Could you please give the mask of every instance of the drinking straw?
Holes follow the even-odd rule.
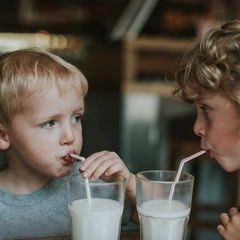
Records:
[[[88,202],[91,203],[91,195],[89,183],[89,179],[87,178],[85,178],[85,183],[87,198]],[[84,162],[85,160],[85,158],[81,156],[79,156],[75,154],[71,154],[70,156],[80,160],[80,161]]]
[[[188,157],[187,157],[182,160],[181,160],[176,176],[173,184],[172,184],[168,200],[168,204],[170,204],[174,193],[176,183],[178,182],[183,168],[184,164],[185,163],[205,153],[206,151],[204,150],[202,150],[198,152]]]

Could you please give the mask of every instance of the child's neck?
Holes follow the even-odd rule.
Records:
[[[29,175],[23,172],[19,172],[8,167],[0,172],[0,186],[9,192],[13,193],[14,194],[28,194],[33,192],[39,189],[45,185],[51,178],[46,176],[41,175],[37,173],[33,175]]]

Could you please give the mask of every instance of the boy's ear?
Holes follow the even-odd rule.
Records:
[[[9,137],[6,131],[0,123],[0,150],[5,150],[10,146],[10,142]]]

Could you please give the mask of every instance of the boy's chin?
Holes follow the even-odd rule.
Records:
[[[70,166],[66,166],[68,167],[64,166],[61,170],[61,171],[55,174],[55,176],[51,176],[57,178],[58,178],[66,176],[72,172],[73,168],[74,165]]]

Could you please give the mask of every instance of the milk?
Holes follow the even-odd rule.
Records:
[[[190,212],[190,208],[188,208],[182,203],[178,201],[172,200],[170,205],[167,200],[152,200],[150,201],[145,201],[142,205],[137,207],[138,213],[140,220],[141,240],[184,240],[186,236],[187,226],[188,221]]]
[[[72,218],[72,239],[75,240],[118,240],[120,235],[120,231],[121,219],[123,211],[123,206],[117,201],[109,199],[96,198],[92,198],[91,204],[86,199],[82,199],[74,201],[69,207],[70,214]]]

